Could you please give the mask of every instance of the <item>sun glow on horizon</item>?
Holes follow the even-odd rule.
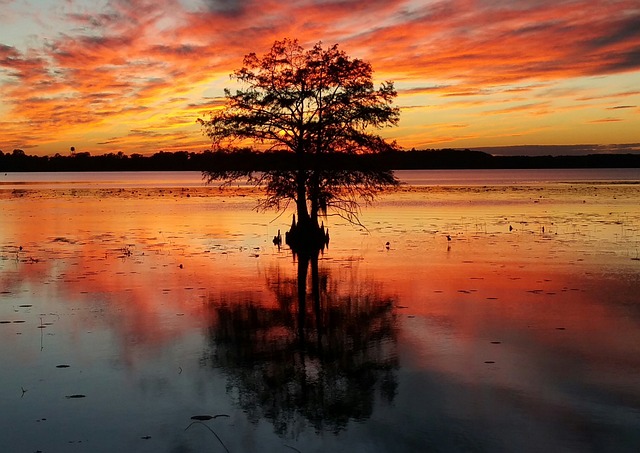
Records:
[[[116,152],[151,154],[160,150],[202,151],[211,145],[195,121],[223,103],[224,88],[234,86],[228,75],[240,67],[245,53],[265,53],[276,39],[297,38],[306,46],[321,41],[326,45],[338,43],[347,54],[371,62],[376,80],[393,80],[398,91],[397,105],[402,109],[399,127],[379,131],[405,148],[470,147],[535,144],[640,144],[640,61],[636,58],[640,47],[640,10],[634,0],[617,0],[606,4],[578,1],[543,4],[533,1],[500,4],[451,1],[331,2],[316,0],[292,5],[269,1],[226,2],[214,0],[107,0],[100,2],[47,0],[36,9],[24,0],[5,0],[0,26],[0,149],[10,153],[15,147],[40,156],[68,152],[70,146],[96,154]]]

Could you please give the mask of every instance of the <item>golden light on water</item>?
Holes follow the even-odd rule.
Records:
[[[640,232],[637,177],[614,182],[595,179],[596,172],[577,183],[573,172],[527,174],[530,182],[508,183],[514,172],[403,172],[412,183],[385,195],[360,215],[367,231],[330,216],[324,220],[333,238],[316,263],[296,260],[286,247],[279,250],[271,240],[278,230],[287,231],[291,217],[252,211],[260,194],[241,187],[224,191],[202,186],[198,174],[86,174],[81,182],[63,173],[54,181],[3,181],[0,191],[0,351],[2,355],[0,437],[17,450],[64,452],[72,445],[91,445],[94,450],[159,451],[173,445],[201,452],[219,440],[195,421],[211,428],[230,451],[277,451],[287,444],[299,450],[355,451],[367,444],[375,452],[447,447],[465,437],[469,448],[496,452],[495,438],[510,449],[582,450],[603,444],[622,451],[637,444],[637,375],[640,339],[637,305]]]

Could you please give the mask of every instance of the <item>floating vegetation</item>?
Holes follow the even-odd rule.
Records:
[[[64,237],[57,237],[53,239],[52,242],[59,242],[71,244],[75,244],[75,241],[72,240]]]
[[[205,421],[218,418],[221,417],[230,417],[229,415],[225,414],[218,414],[213,416],[209,415],[196,415],[191,417],[192,420]]]

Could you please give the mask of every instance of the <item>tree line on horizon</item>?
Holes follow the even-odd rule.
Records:
[[[11,153],[0,152],[0,172],[111,171],[201,171],[214,168],[221,170],[247,170],[264,171],[278,169],[290,169],[292,164],[290,151],[274,151],[262,152],[246,148],[232,152],[206,150],[201,152],[178,151],[174,152],[161,151],[148,156],[136,153],[129,155],[122,152],[92,155],[88,152],[79,152],[69,155],[38,156],[26,154],[22,149],[16,149]],[[394,170],[443,169],[494,169],[573,168],[640,168],[640,154],[593,154],[577,156],[496,156],[480,151],[448,149],[404,150],[359,155],[335,153],[323,160],[320,165],[335,169],[378,168],[390,168]]]

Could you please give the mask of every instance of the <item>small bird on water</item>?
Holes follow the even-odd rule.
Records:
[[[280,230],[278,230],[278,234],[273,238],[273,244],[279,246],[282,244],[282,239]]]

